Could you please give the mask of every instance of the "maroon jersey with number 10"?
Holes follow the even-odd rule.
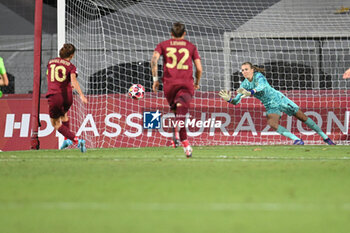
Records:
[[[58,58],[54,58],[49,61],[47,67],[47,76],[48,90],[46,96],[53,95],[51,94],[66,93],[70,93],[72,92],[71,81],[71,74],[77,74],[76,69],[76,67],[70,62],[64,59]]]
[[[191,90],[194,90],[193,83],[193,61],[200,58],[198,51],[195,45],[188,41],[183,39],[172,39],[160,42],[154,50],[158,52],[163,56],[163,82],[165,90],[169,88],[169,86],[176,86],[181,85]]]

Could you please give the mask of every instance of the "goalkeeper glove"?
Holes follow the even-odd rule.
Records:
[[[247,91],[247,90],[243,88],[239,88],[238,90],[237,88],[237,93],[242,94],[241,98],[244,98],[255,94],[255,91],[253,90]]]
[[[225,100],[226,101],[230,103],[232,99],[231,95],[231,91],[223,90],[222,89],[219,93],[219,96]]]

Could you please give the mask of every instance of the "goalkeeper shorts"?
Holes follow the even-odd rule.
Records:
[[[298,111],[299,110],[299,106],[285,96],[281,96],[279,103],[275,102],[271,104],[268,105],[270,106],[265,106],[266,108],[267,115],[272,114],[277,114],[281,116],[283,112],[290,116],[294,116]]]

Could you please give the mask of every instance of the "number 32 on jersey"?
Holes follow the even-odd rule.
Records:
[[[189,57],[189,50],[185,48],[180,48],[178,51],[177,48],[169,47],[167,48],[166,49],[167,53],[166,56],[172,59],[172,63],[168,63],[167,62],[166,67],[171,68],[175,68],[181,70],[185,70],[189,69],[188,65],[185,65],[185,64]],[[178,61],[178,59],[175,53],[177,52],[180,54],[184,54],[182,58]]]

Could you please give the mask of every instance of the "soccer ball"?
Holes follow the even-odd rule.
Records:
[[[144,97],[145,89],[141,84],[133,84],[129,89],[128,94],[131,98],[136,99],[142,99]]]

